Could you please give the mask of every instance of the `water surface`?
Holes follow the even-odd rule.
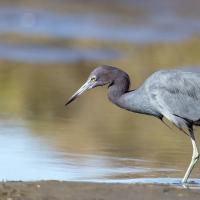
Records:
[[[29,63],[38,63],[42,64],[47,63],[71,63],[81,61],[86,61],[88,60],[92,61],[103,60],[115,59],[119,57],[120,53],[116,51],[109,49],[103,49],[73,48],[68,48],[51,46],[33,45],[15,45],[1,44],[0,47],[0,59],[16,61],[19,61]]]
[[[82,96],[67,107],[64,107],[65,102],[87,78],[89,73],[95,66],[105,64],[119,66],[130,74],[132,82],[132,89],[139,87],[146,78],[156,70],[167,68],[175,68],[183,66],[199,66],[199,39],[200,27],[198,14],[194,15],[182,15],[179,11],[180,6],[165,7],[157,1],[146,4],[142,0],[133,5],[132,1],[126,1],[126,6],[144,6],[147,12],[129,16],[125,13],[115,12],[104,13],[91,11],[73,12],[62,12],[17,6],[8,6],[0,9],[0,149],[0,180],[56,180],[102,182],[113,183],[144,183],[167,184],[179,186],[180,182],[191,159],[192,147],[189,138],[171,125],[171,129],[153,117],[135,114],[116,107],[107,100],[106,91],[107,87],[95,89]],[[191,175],[192,183],[198,187],[200,170],[198,163]],[[200,141],[199,129],[196,130],[197,141]],[[195,7],[192,11],[199,10]]]
[[[16,33],[30,35],[39,35],[56,37],[77,39],[80,38],[85,38],[101,40],[110,40],[119,42],[123,41],[135,43],[158,42],[162,42],[179,41],[191,37],[191,36],[200,32],[199,18],[185,18],[180,16],[175,12],[171,13],[167,12],[162,13],[158,12],[150,12],[145,18],[143,17],[141,21],[139,16],[130,16],[127,21],[118,15],[110,13],[111,14],[87,13],[73,13],[59,14],[59,13],[42,10],[36,10],[24,7],[5,7],[0,9],[0,33]]]
[[[73,127],[70,131],[68,125],[60,124],[61,128],[52,127],[52,122],[41,124],[35,128],[36,122],[30,121],[19,121],[2,119],[0,133],[0,152],[1,156],[0,175],[0,180],[21,180],[25,181],[42,180],[54,180],[77,181],[102,182],[113,183],[138,183],[169,184],[180,185],[181,176],[184,174],[183,167],[178,165],[178,162],[187,163],[181,160],[185,158],[185,153],[181,154],[179,148],[174,148],[172,153],[170,147],[164,150],[158,146],[156,148],[152,147],[147,148],[141,144],[140,151],[137,145],[133,145],[139,141],[134,138],[132,146],[130,146],[129,137],[124,138],[125,146],[118,146],[117,143],[120,144],[120,140],[115,144],[109,144],[110,136],[103,135],[105,142],[101,141],[101,136],[96,133],[88,135],[87,130],[80,134],[73,132]],[[162,158],[160,159],[149,157],[149,151],[154,155],[160,153],[162,157],[168,156],[173,158],[173,154],[177,154],[174,159],[179,161],[173,165],[173,160],[164,162]],[[194,183],[198,185],[198,179],[193,179]],[[112,139],[116,140],[114,134]],[[174,141],[175,145],[178,141]],[[135,130],[132,130],[134,135]],[[103,132],[107,131],[102,129]],[[149,137],[144,134],[143,136]]]

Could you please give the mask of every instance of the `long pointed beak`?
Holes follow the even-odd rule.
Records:
[[[69,98],[65,105],[66,106],[72,102],[73,101],[84,92],[90,89],[94,86],[95,82],[91,81],[91,79],[88,79],[81,87],[80,89]]]

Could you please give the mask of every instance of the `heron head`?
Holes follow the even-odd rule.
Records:
[[[107,66],[105,65],[96,68],[91,72],[87,80],[80,88],[77,92],[76,92],[70,97],[65,105],[67,105],[77,98],[79,96],[86,91],[98,86],[102,86],[107,84],[111,85],[114,80],[114,72],[117,68],[111,66]]]

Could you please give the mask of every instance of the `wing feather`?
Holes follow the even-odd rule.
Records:
[[[200,74],[191,72],[185,72],[177,70],[169,70],[167,71],[160,71],[154,74],[147,80],[146,87],[147,93],[149,96],[150,101],[159,112],[172,121],[173,116],[175,117],[179,117],[186,120],[193,122],[200,120]]]

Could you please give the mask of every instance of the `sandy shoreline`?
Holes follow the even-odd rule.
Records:
[[[159,185],[142,185],[120,184],[91,183],[68,182],[52,181],[40,181],[36,182],[4,182],[0,183],[0,200],[19,200],[23,199],[34,200],[47,199],[62,200],[66,199],[75,200],[116,200],[120,200],[127,199],[125,200],[155,199],[163,199],[168,200],[168,199],[195,200],[200,198],[200,190],[196,189],[191,189],[177,188],[169,186]]]

